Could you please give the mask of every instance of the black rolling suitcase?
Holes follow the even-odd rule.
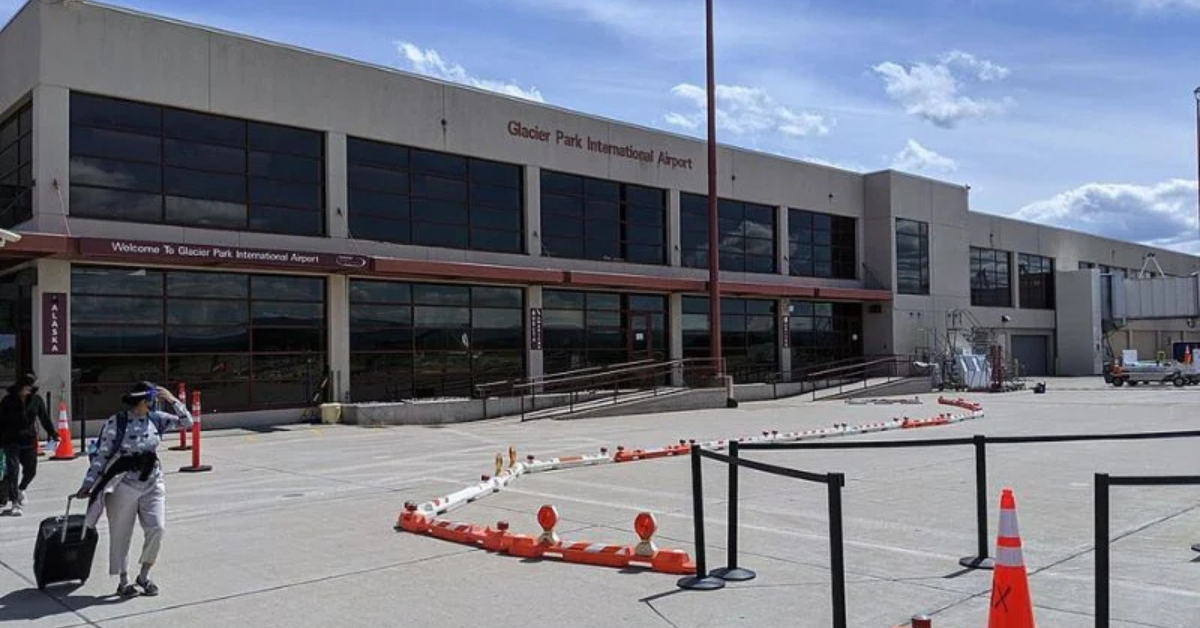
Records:
[[[40,523],[34,554],[34,573],[38,588],[42,589],[51,584],[76,580],[86,582],[90,574],[98,537],[97,531],[85,525],[85,515],[70,515],[72,497],[68,497],[66,516],[46,518]]]

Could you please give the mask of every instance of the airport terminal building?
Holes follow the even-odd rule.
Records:
[[[599,364],[709,356],[706,148],[704,142],[294,48],[80,0],[32,1],[0,33],[0,226],[23,235],[0,250],[0,376],[34,368],[46,389],[77,402],[75,412],[105,415],[133,379],[179,382],[204,390],[205,411],[240,412],[301,407],[328,374],[332,397],[363,401],[463,395],[475,383],[535,376]],[[1078,306],[1060,287],[1062,277],[1140,270],[1148,247],[971,212],[967,187],[889,171],[863,174],[721,146],[719,172],[723,344],[731,373],[744,379],[853,356],[930,353],[952,327],[990,328],[1031,375],[1099,373],[1099,338],[1064,339]],[[1153,353],[1200,334],[1182,322],[1133,325],[1112,335],[1113,348]],[[1200,267],[1195,257],[1157,250],[1163,272],[1184,277]]]

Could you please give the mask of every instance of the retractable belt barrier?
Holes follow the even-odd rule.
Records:
[[[969,569],[993,569],[994,561],[989,555],[987,511],[987,446],[992,445],[1108,441],[1152,440],[1200,437],[1200,430],[1111,434],[1045,435],[991,437],[979,434],[969,438],[918,439],[895,441],[865,441],[809,443],[803,442],[779,443],[750,442],[741,444],[741,450],[756,450],[883,449],[966,446],[974,446],[976,494],[977,555],[962,558],[958,564]]]
[[[1096,472],[1094,485],[1095,497],[1095,581],[1096,585],[1095,600],[1095,628],[1109,628],[1110,623],[1110,488],[1116,486],[1200,486],[1200,476],[1114,476]],[[1196,551],[1200,551],[1200,543],[1191,548]]]
[[[832,590],[833,628],[847,628],[842,505],[841,491],[845,484],[845,476],[841,473],[820,474],[741,458],[739,454],[739,442],[730,442],[730,451],[728,455],[706,450],[695,444],[691,449],[691,469],[693,513],[696,558],[695,575],[683,578],[677,583],[680,588],[692,590],[714,590],[723,588],[726,581],[747,581],[756,577],[755,572],[738,566],[738,468],[742,467],[769,474],[827,486]],[[727,548],[728,566],[711,572],[707,571],[703,497],[702,458],[725,463],[728,467],[728,497],[729,511]]]

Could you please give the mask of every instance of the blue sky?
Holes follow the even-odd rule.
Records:
[[[1200,82],[1200,72],[1188,70],[1200,55],[1200,0],[716,0],[720,142],[867,171],[892,167],[972,186],[972,208],[1199,253],[1197,232],[1195,106],[1192,91]],[[705,79],[702,0],[344,0],[340,1],[118,0],[116,4],[502,91],[585,112],[681,133],[704,134],[702,101],[696,102]],[[0,16],[12,13],[16,0],[0,0]]]

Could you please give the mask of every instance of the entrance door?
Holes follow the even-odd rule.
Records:
[[[628,361],[639,361],[653,358],[654,351],[652,327],[652,314],[641,312],[630,312],[627,341]]]

